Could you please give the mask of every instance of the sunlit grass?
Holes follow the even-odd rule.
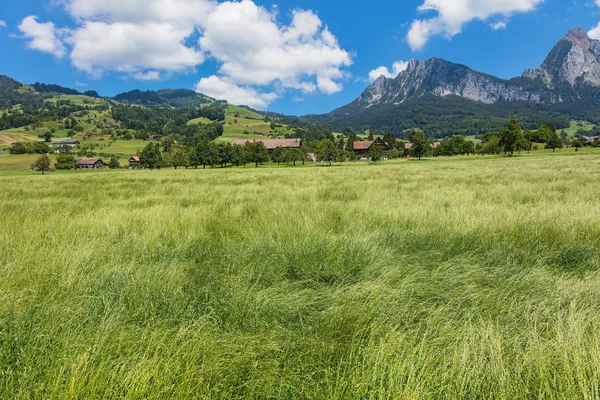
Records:
[[[0,398],[393,398],[504,398],[599,398],[600,370],[599,242],[600,238],[600,154],[572,156],[548,153],[546,157],[525,156],[512,158],[478,157],[311,168],[133,171],[0,178]]]

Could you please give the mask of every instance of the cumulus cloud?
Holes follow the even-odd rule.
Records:
[[[7,25],[5,21],[1,20],[0,21],[0,27],[7,27]]]
[[[54,24],[50,22],[42,23],[37,22],[37,16],[27,16],[21,23],[18,28],[22,32],[23,36],[27,41],[27,46],[28,48],[51,54],[58,58],[64,57],[66,50],[59,36],[61,31],[56,28]]]
[[[401,72],[406,70],[408,66],[408,62],[402,61],[398,61],[393,63],[391,72],[387,67],[383,66],[378,67],[377,69],[373,70],[369,73],[369,78],[372,82],[383,75],[388,78],[394,78],[398,76]]]
[[[251,87],[244,87],[237,84],[229,78],[225,78],[214,75],[207,78],[203,78],[197,83],[196,90],[217,99],[225,99],[234,104],[245,105],[257,108],[264,108],[278,97],[276,93],[262,93]]]
[[[505,29],[507,26],[507,22],[505,21],[498,21],[500,22],[491,23],[490,26],[493,30],[498,30]]]
[[[100,75],[106,71],[113,71],[129,73],[135,78],[147,81],[147,70],[183,71],[200,64],[204,61],[204,57],[199,50],[185,46],[184,42],[189,32],[183,29],[178,29],[168,23],[147,23],[143,24],[121,23],[87,22],[71,33],[68,42],[72,46],[71,59],[74,66],[93,75]]]
[[[343,68],[352,64],[351,55],[339,47],[337,40],[317,16],[310,11],[294,10],[292,21],[288,27],[278,25],[274,14],[248,0],[240,2],[227,2],[219,4],[208,18],[199,42],[202,50],[221,63],[219,75],[239,84],[264,86],[275,82],[284,89],[296,89],[306,93],[317,91],[328,94],[343,90],[340,81],[344,76]]]
[[[139,72],[132,74],[133,78],[138,80],[145,81],[156,81],[161,79],[161,77],[160,72],[156,71],[148,71],[146,72]]]
[[[501,16],[507,18],[516,13],[522,13],[532,11],[545,0],[426,0],[417,10],[422,13],[433,12],[438,15],[428,19],[414,20],[407,36],[408,43],[413,51],[421,50],[433,35],[443,35],[450,38],[460,33],[465,24],[475,19],[485,21],[494,16]],[[496,23],[494,29],[500,29],[506,27],[506,21],[502,23]]]
[[[598,25],[594,28],[592,29],[588,32],[588,36],[593,39],[600,40],[600,23],[598,23]]]
[[[219,2],[211,0],[55,0],[60,2],[75,21],[76,26],[69,30],[63,42],[68,46],[71,62],[77,68],[97,77],[106,72],[117,72],[141,80],[157,80],[166,73],[192,71],[209,57],[215,61],[218,69],[215,75],[198,82],[198,87],[207,89],[206,94],[219,94],[224,87],[232,89],[236,96],[217,96],[233,102],[232,98],[249,100],[254,104],[267,104],[275,98],[272,92],[275,87],[279,93],[292,89],[306,94],[318,92],[329,94],[342,90],[342,82],[346,75],[345,68],[352,64],[352,56],[339,46],[337,39],[315,13],[305,10],[293,10],[291,23],[287,26],[277,20],[277,10],[268,10],[249,0]],[[58,40],[62,54],[66,52],[64,45]],[[55,29],[53,23],[47,23],[49,28]]]

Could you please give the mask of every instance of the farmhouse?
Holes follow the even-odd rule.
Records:
[[[77,168],[80,169],[102,169],[107,167],[107,164],[100,158],[79,158],[81,159],[77,159]]]
[[[129,169],[133,169],[137,167],[139,164],[139,158],[138,156],[134,156],[129,159]]]
[[[80,146],[80,142],[76,140],[60,140],[62,141],[58,141],[51,143],[51,146],[55,148],[64,147],[78,147]]]
[[[245,146],[249,142],[262,142],[269,151],[274,151],[279,148],[297,148],[297,149],[301,148],[302,143],[302,139],[279,139],[265,140],[260,139],[256,140],[237,140],[233,141],[233,145],[238,145]]]
[[[580,136],[580,141],[583,143],[592,143],[600,141],[600,136],[582,136],[581,138]]]
[[[372,146],[379,146],[382,151],[387,151],[391,149],[388,143],[383,141],[381,138],[378,138],[374,141],[354,141],[353,146],[354,151],[357,156],[361,156],[366,155]]]

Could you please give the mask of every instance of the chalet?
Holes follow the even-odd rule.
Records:
[[[107,164],[100,158],[81,158],[76,160],[78,169],[102,169],[107,167]]]
[[[600,136],[581,136],[579,140],[583,143],[592,143],[600,141]]]
[[[410,153],[411,148],[412,150],[413,144],[411,143],[405,143],[404,148],[404,152],[403,157],[409,157]]]
[[[368,153],[372,146],[379,146],[382,151],[387,151],[391,149],[388,143],[383,141],[381,138],[378,138],[374,141],[354,141],[353,146],[354,151],[357,156],[362,156]]]
[[[269,151],[274,151],[279,148],[293,148],[300,149],[302,144],[302,139],[277,139],[265,140],[261,139],[253,140],[245,140],[237,140],[233,141],[233,145],[238,145],[245,146],[249,142],[262,142]]]
[[[138,167],[139,163],[139,158],[138,156],[134,156],[129,159],[129,169],[133,169]]]
[[[58,141],[51,143],[51,146],[55,148],[68,147],[78,147],[80,146],[80,142],[76,140],[60,140],[62,141]]]

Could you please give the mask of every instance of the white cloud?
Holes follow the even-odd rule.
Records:
[[[146,72],[138,72],[133,74],[132,77],[135,79],[143,81],[156,81],[161,79],[161,77],[160,72],[156,71],[148,71]]]
[[[505,21],[498,21],[500,22],[491,23],[490,26],[493,30],[497,30],[506,29],[507,25],[507,22]]]
[[[414,20],[407,36],[407,40],[412,50],[416,51],[422,49],[431,37],[437,35],[444,35],[450,38],[460,33],[464,25],[474,19],[486,21],[493,16],[502,16],[508,19],[512,14],[532,11],[545,0],[427,0],[418,8],[418,12],[436,12],[437,16],[427,19]],[[498,29],[507,26],[505,21],[504,26],[496,24]]]
[[[88,85],[87,83],[78,81],[75,84],[76,86],[81,87],[87,87]]]
[[[600,40],[600,23],[598,23],[598,24],[595,28],[591,29],[588,33],[588,36],[593,39]],[[600,2],[600,0],[597,1]]]
[[[406,70],[408,66],[408,62],[402,61],[398,61],[393,63],[391,72],[387,67],[383,66],[378,67],[377,69],[373,70],[369,73],[369,78],[372,82],[383,75],[388,78],[394,78],[398,76],[401,72]]]
[[[27,16],[21,23],[18,28],[22,33],[24,38],[28,40],[27,46],[28,48],[51,54],[58,58],[64,57],[66,50],[59,36],[61,30],[58,30],[53,23],[49,22],[43,23],[37,23],[37,16]]]
[[[214,0],[54,0],[60,2],[75,21],[75,27],[69,30],[64,40],[72,63],[76,68],[96,77],[108,72],[116,72],[140,80],[156,80],[171,72],[192,72],[209,57],[215,61],[218,69],[216,75],[199,81],[197,86],[215,90],[214,94],[226,87],[235,91],[235,95],[222,94],[218,97],[234,102],[244,98],[247,105],[267,104],[274,99],[273,88],[281,95],[287,90],[299,91],[305,94],[318,92],[329,94],[342,90],[342,82],[348,73],[344,69],[352,64],[352,56],[340,47],[337,39],[314,12],[303,10],[292,11],[292,22],[288,25],[277,21],[277,7],[269,11],[250,0],[218,2]],[[67,49],[58,41],[63,55]]]
[[[244,105],[263,109],[267,107],[269,103],[275,100],[278,96],[274,93],[262,93],[250,87],[243,87],[238,85],[233,81],[227,78],[223,78],[214,75],[207,78],[202,78],[198,83],[196,87],[197,91],[214,98],[219,99],[226,99],[233,104]]]
[[[219,4],[207,20],[200,42],[201,48],[221,63],[219,75],[239,84],[263,86],[275,83],[283,89],[296,89],[306,93],[318,91],[329,94],[342,90],[342,84],[338,81],[344,77],[343,68],[352,64],[351,55],[339,47],[337,40],[314,12],[298,10],[294,11],[291,26],[282,26],[278,25],[274,14],[250,1],[246,0],[241,2],[226,2]]]
[[[119,72],[129,73],[135,78],[146,80],[149,75],[143,74],[149,69],[153,70],[182,71],[200,64],[204,61],[203,55],[196,49],[185,46],[183,42],[190,33],[185,30],[179,30],[167,23],[147,23],[140,25],[124,23],[85,22],[81,27],[73,31],[68,41],[72,46],[71,59],[74,66],[79,69],[97,76],[107,71],[113,70]]]
[[[109,22],[127,22],[131,23],[162,22],[168,22],[175,23],[181,28],[189,29],[195,25],[199,25],[215,6],[215,1],[207,0],[61,0],[68,12],[75,18],[81,20],[89,20]]]
[[[1,20],[0,21],[0,27],[7,27],[7,25],[5,21]]]

